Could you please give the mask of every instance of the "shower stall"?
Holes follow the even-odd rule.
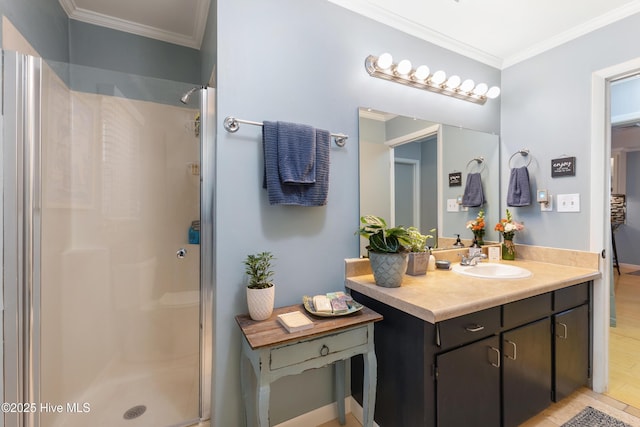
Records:
[[[3,401],[15,405],[4,411],[4,425],[25,427],[128,426],[156,427],[197,425],[210,418],[212,356],[214,161],[214,90],[182,83],[69,64],[56,63],[11,52],[3,52],[2,214],[3,228]]]

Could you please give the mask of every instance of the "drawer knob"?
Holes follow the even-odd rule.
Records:
[[[323,356],[327,356],[329,353],[329,348],[326,344],[322,346],[320,350],[320,355]]]

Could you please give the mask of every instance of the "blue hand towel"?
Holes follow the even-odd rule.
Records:
[[[267,191],[269,203],[275,205],[324,206],[327,202],[329,180],[330,158],[330,148],[331,136],[327,130],[315,129],[315,183],[307,184],[286,184],[281,181],[279,169],[278,134],[278,127],[276,122],[264,121],[263,126],[263,137],[264,169],[263,186]]]
[[[527,206],[531,204],[531,196],[529,178],[528,170],[526,166],[516,168],[511,168],[510,177],[507,194],[507,206],[516,207]]]
[[[479,173],[471,173],[467,175],[467,179],[463,197],[462,201],[462,205],[466,207],[478,207],[484,204],[485,200],[482,187],[481,174]]]
[[[278,166],[281,182],[287,184],[311,184],[316,182],[316,171],[315,167],[316,151],[316,130],[311,126],[300,124],[284,122],[277,122],[278,152]]]

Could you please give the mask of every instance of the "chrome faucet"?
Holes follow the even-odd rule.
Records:
[[[487,258],[486,254],[482,253],[476,253],[468,257],[462,255],[462,258],[460,264],[464,266],[472,266],[477,265],[480,259],[485,259]]]

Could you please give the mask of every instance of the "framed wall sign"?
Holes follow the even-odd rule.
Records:
[[[575,176],[575,167],[576,157],[562,157],[564,158],[552,159],[551,162],[551,176],[554,177],[571,176]]]
[[[462,172],[452,172],[454,173],[449,173],[449,187],[461,186],[462,184]]]

